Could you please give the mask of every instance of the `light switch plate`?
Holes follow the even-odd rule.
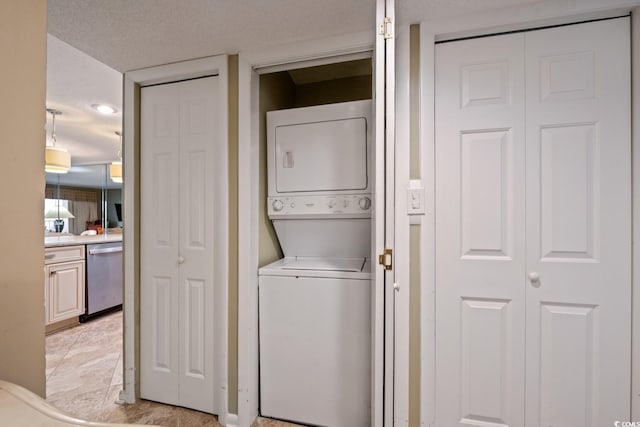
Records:
[[[410,180],[409,184],[409,188],[407,190],[407,215],[425,215],[425,210],[424,206],[425,200],[424,189],[420,180]]]

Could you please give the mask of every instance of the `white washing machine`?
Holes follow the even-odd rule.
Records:
[[[260,386],[262,415],[300,423],[324,426],[370,426],[371,368],[370,364],[371,344],[371,285],[368,262],[363,259],[285,258],[260,270],[259,290],[260,306]]]
[[[259,270],[260,408],[261,415],[310,425],[357,427],[370,425],[371,401],[371,316],[372,286],[369,261],[371,250],[370,101],[353,102],[272,112],[267,114],[268,144],[268,211],[285,257]]]

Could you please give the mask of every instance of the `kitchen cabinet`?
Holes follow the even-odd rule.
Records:
[[[84,305],[85,299],[85,245],[45,248],[45,324],[49,325],[79,316],[85,311]]]

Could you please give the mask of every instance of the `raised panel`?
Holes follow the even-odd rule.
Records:
[[[512,163],[511,136],[508,129],[499,130],[464,132],[461,136],[461,214],[461,245],[463,258],[486,257],[508,258],[511,235],[510,218],[512,208]]]
[[[206,114],[207,110],[205,102],[200,99],[192,99],[187,102],[187,111],[186,130],[189,135],[196,135],[203,134],[206,130]]]
[[[185,336],[186,344],[185,349],[186,375],[191,377],[204,378],[205,372],[204,364],[205,350],[205,315],[204,311],[205,303],[205,281],[190,279],[186,281],[186,308],[185,306],[186,325]]]
[[[156,104],[153,106],[152,127],[153,135],[157,138],[163,138],[167,137],[171,135],[171,128],[174,121],[172,118],[173,114],[171,111],[171,106],[167,104]]]
[[[50,265],[49,270],[50,284],[47,303],[49,307],[49,322],[55,322],[71,318],[80,315],[84,310],[84,262],[74,262],[56,265]]]
[[[173,156],[169,153],[153,153],[152,183],[155,183],[151,186],[153,193],[153,217],[144,219],[155,222],[152,233],[155,247],[169,247],[173,244],[172,231],[172,226],[174,219],[172,216],[173,209],[169,208],[172,206],[174,196],[171,190],[173,188],[172,181],[175,177]]]
[[[509,103],[509,68],[507,62],[492,63],[467,65],[461,67],[461,108],[505,104]]]
[[[186,246],[192,249],[199,248],[204,248],[206,245],[206,189],[207,185],[206,174],[206,167],[205,163],[206,155],[205,151],[190,151],[187,155],[187,166],[186,170],[187,178],[187,185],[184,189],[187,194],[187,200],[184,207],[186,214],[185,223],[187,239]]]
[[[540,177],[541,259],[546,260],[562,259],[587,260],[595,260],[597,256],[599,197],[598,193],[599,173],[599,163],[596,124],[585,124],[543,127],[540,132]]]
[[[467,425],[488,427],[508,425],[507,416],[509,412],[507,391],[510,380],[510,356],[507,350],[511,348],[509,332],[510,332],[509,300],[476,299],[463,298],[461,302],[461,333],[460,337],[461,365],[461,405],[460,422]]]
[[[172,344],[171,337],[171,326],[173,322],[171,308],[171,278],[155,276],[152,280],[152,298],[153,304],[152,308],[154,321],[152,335],[153,333],[153,358],[152,362],[154,370],[170,372],[172,367],[171,354],[171,348]]]
[[[540,58],[540,98],[542,102],[576,100],[580,99],[593,98],[595,93],[595,65],[593,52],[580,52],[576,53],[544,56]]]
[[[598,417],[596,413],[598,395],[596,382],[599,375],[597,369],[598,325],[597,306],[589,305],[544,303],[540,307],[541,314],[540,347],[540,425],[544,427],[559,426],[597,426]]]
[[[85,256],[85,248],[84,244],[79,246],[66,246],[49,248],[45,248],[45,265],[67,261],[82,260]]]

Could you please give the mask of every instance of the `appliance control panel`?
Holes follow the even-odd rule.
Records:
[[[365,214],[370,215],[372,208],[372,203],[370,194],[359,194],[357,195],[310,196],[282,197],[268,197],[267,202],[269,215],[310,215],[351,214]]]

